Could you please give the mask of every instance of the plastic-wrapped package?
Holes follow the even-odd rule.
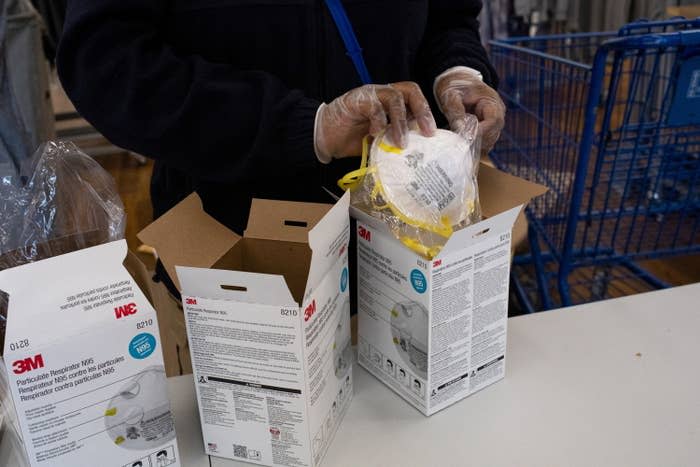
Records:
[[[428,259],[436,257],[453,232],[481,220],[477,181],[477,174],[479,159],[478,120],[474,117],[469,117],[465,132],[458,134],[445,130],[438,130],[433,137],[425,137],[416,131],[410,131],[406,148],[402,149],[394,146],[384,134],[375,139],[370,146],[366,139],[363,149],[362,168],[348,174],[338,182],[342,189],[351,189],[353,206],[385,222],[396,237],[409,248]]]
[[[0,173],[0,218],[4,220],[0,225],[0,270],[59,255],[123,238],[125,226],[125,213],[113,179],[95,160],[83,153],[72,143],[50,142],[42,145],[33,156],[18,173]]]
[[[3,169],[0,176],[0,270],[6,269],[120,239],[124,236],[126,216],[113,179],[94,159],[83,153],[72,143],[49,142],[41,146],[18,172],[12,164],[0,165]],[[4,345],[5,325],[7,302],[4,292],[0,291],[0,356]]]
[[[97,162],[82,152],[72,143],[51,142],[43,144],[18,171],[12,160],[0,160],[0,258],[0,270],[10,268],[123,238],[125,226],[125,212],[112,178]],[[0,362],[4,370],[0,372],[0,464],[23,466],[29,464],[21,447],[22,441],[12,403],[2,360],[5,336],[8,304],[8,295],[0,289]]]

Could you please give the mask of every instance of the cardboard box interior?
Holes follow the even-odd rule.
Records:
[[[200,198],[193,193],[170,211],[139,233],[139,239],[149,245],[154,246],[170,277],[180,289],[174,266],[180,265],[206,268],[236,270],[244,272],[279,275],[283,276],[296,302],[301,303],[307,284],[312,255],[308,242],[309,233],[332,207],[332,205],[255,199],[252,204],[247,228],[242,237],[231,231],[204,212]],[[225,288],[237,289],[238,284],[220,284]]]

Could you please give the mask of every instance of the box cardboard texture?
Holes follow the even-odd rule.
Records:
[[[504,377],[509,277],[511,258],[511,229],[525,202],[545,192],[545,188],[506,174],[482,163],[479,173],[480,198],[484,220],[454,233],[436,258],[429,261],[411,251],[393,236],[383,222],[356,209],[350,209],[357,222],[358,356],[360,364],[425,415],[430,415]]]
[[[0,271],[0,289],[5,294],[0,312],[6,319],[1,363],[2,373],[0,393],[11,426],[4,427],[17,434],[30,466],[63,466],[94,465],[97,459],[105,466],[130,466],[140,461],[144,465],[180,465],[175,430],[169,403],[156,314],[127,267],[142,279],[145,272],[133,256],[128,255],[126,242],[122,240],[84,249]]]
[[[349,231],[349,194],[334,205],[262,200],[253,200],[248,225],[243,237],[231,232],[205,213],[197,195],[192,195],[139,234],[141,240],[155,247],[164,266],[181,290],[205,449],[208,454],[265,465],[284,466],[317,466],[332,440],[352,397],[348,255]]]

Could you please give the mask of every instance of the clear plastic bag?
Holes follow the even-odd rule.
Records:
[[[477,180],[479,157],[478,120],[470,115],[464,133],[458,134],[445,130],[438,130],[434,137],[425,137],[416,131],[410,131],[406,148],[401,149],[393,145],[385,135],[376,137],[369,148],[369,141],[364,141],[362,166],[359,170],[352,172],[338,182],[342,189],[351,189],[351,202],[353,206],[385,222],[396,237],[409,248],[427,259],[436,257],[453,232],[481,220]]]
[[[113,179],[95,160],[83,153],[73,143],[57,142],[44,143],[19,172],[6,170],[0,177],[0,270],[59,255],[123,238],[126,220],[123,205],[120,199]]]
[[[10,268],[123,238],[125,226],[125,213],[113,179],[97,162],[82,152],[73,143],[51,142],[42,145],[18,171],[15,161],[0,156],[0,259],[0,270]],[[0,461],[4,460],[18,466],[30,465],[26,458],[5,374],[0,370],[0,448]],[[0,365],[4,368],[3,355],[7,317],[8,295],[0,289]]]

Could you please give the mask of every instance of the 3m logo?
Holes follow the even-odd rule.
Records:
[[[361,227],[358,227],[358,235],[363,239],[369,242],[371,242],[371,232],[363,227],[359,226]]]
[[[304,320],[305,322],[309,320],[312,317],[316,310],[316,305],[315,298],[310,305],[305,309],[304,314]]]
[[[186,302],[185,300],[186,305],[197,305],[197,300],[194,298],[186,298]]]
[[[442,260],[437,260],[433,262],[433,267],[437,267],[441,266],[442,262]]]
[[[136,304],[134,303],[128,303],[130,304],[119,306],[114,309],[115,315],[118,320],[126,316],[134,315],[137,311]]]
[[[19,375],[39,368],[43,368],[44,366],[43,358],[41,354],[38,354],[33,357],[29,357],[24,359],[15,361],[12,365],[13,369],[13,373]]]

